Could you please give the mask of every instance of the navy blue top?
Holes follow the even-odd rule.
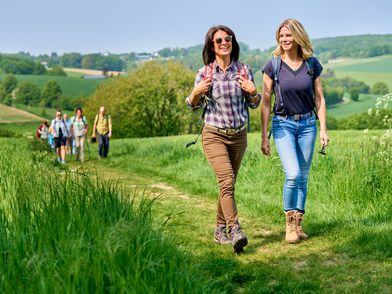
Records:
[[[285,115],[304,114],[312,111],[315,105],[314,100],[314,92],[313,88],[314,80],[319,77],[323,69],[319,61],[315,57],[314,64],[314,72],[313,79],[308,73],[308,69],[305,60],[302,64],[296,71],[292,70],[282,59],[281,67],[279,73],[279,82],[283,99],[284,106],[282,108],[280,101],[281,97],[277,97],[278,90],[277,85],[274,85],[275,98],[274,113],[280,115]],[[272,62],[271,60],[263,67],[262,72],[268,75],[273,80],[274,78]]]

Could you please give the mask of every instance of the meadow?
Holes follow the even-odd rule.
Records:
[[[149,198],[141,193],[125,191],[114,182],[96,179],[93,172],[80,168],[73,170],[62,169],[53,164],[50,151],[38,141],[26,141],[22,139],[0,139],[0,214],[0,292],[5,293],[216,293],[209,279],[205,279],[189,266],[188,257],[163,236],[162,231],[152,226],[151,208],[156,197]]]
[[[112,140],[109,160],[96,161],[96,145],[90,144],[91,153],[86,164],[82,166],[70,160],[64,169],[53,164],[53,154],[45,152],[20,139],[2,139],[1,168],[1,244],[0,275],[2,290],[48,293],[57,288],[61,292],[196,293],[390,293],[392,289],[392,193],[391,154],[380,155],[391,147],[380,144],[379,139],[384,132],[330,131],[331,143],[326,156],[315,153],[310,179],[308,205],[303,227],[310,237],[308,241],[293,246],[284,242],[284,216],[281,208],[283,173],[275,149],[271,158],[260,155],[258,134],[249,134],[249,144],[237,182],[236,194],[240,220],[250,240],[244,254],[234,255],[231,246],[216,245],[213,240],[216,199],[218,191],[214,176],[204,157],[200,143],[187,150],[183,147],[194,136]]]
[[[98,85],[106,80],[87,79],[83,79],[79,77],[72,76],[68,77],[53,76],[39,75],[15,75],[19,83],[25,81],[30,81],[34,83],[41,89],[42,89],[45,83],[50,80],[54,80],[58,82],[61,87],[64,96],[68,96],[72,97],[79,96],[89,96],[94,92]],[[0,74],[0,80],[4,78],[5,74]]]
[[[336,75],[338,78],[347,77],[351,77],[360,81],[364,82],[370,86],[372,86],[377,82],[382,82],[386,83],[390,91],[392,91],[392,55],[386,55],[384,56],[362,59],[344,60],[337,62],[330,63],[325,65],[325,68],[330,68],[334,70]]]

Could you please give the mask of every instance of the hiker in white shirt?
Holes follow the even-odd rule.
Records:
[[[76,149],[76,160],[80,160],[82,163],[84,160],[84,147],[85,139],[87,135],[88,128],[87,121],[86,117],[83,116],[83,112],[81,108],[77,108],[75,114],[75,116],[71,117],[70,121],[71,123],[71,132],[73,135],[75,141]]]

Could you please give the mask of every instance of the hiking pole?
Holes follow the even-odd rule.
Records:
[[[86,135],[86,140],[85,140],[87,144],[87,148],[89,156],[89,161],[91,161],[91,156],[89,144],[87,134]]]

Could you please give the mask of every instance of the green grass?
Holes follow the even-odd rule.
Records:
[[[282,211],[282,198],[283,172],[275,150],[271,157],[263,157],[259,150],[259,135],[249,135],[249,144],[236,185],[236,197],[241,221],[250,241],[245,254],[238,256],[233,255],[230,247],[213,245],[212,232],[214,227],[215,203],[218,191],[213,172],[206,162],[200,143],[192,148],[185,150],[184,145],[194,136],[142,139],[116,140],[111,143],[111,159],[101,164],[108,173],[120,177],[130,184],[139,176],[152,186],[161,187],[166,195],[158,202],[155,216],[160,219],[170,216],[169,224],[166,228],[166,234],[177,239],[177,244],[183,251],[192,253],[193,267],[198,268],[206,275],[216,280],[220,289],[232,293],[274,293],[278,292],[291,293],[309,292],[336,293],[390,293],[392,289],[390,274],[392,270],[392,170],[390,164],[391,156],[386,154],[384,159],[377,156],[378,152],[390,150],[390,146],[381,146],[375,138],[381,136],[381,131],[367,134],[357,131],[331,131],[331,144],[325,157],[316,152],[310,177],[308,202],[304,228],[310,236],[309,240],[298,245],[284,244],[284,217]],[[168,183],[179,191],[172,190],[159,183]]]
[[[64,95],[73,97],[82,95],[87,96],[91,95],[95,90],[99,84],[105,81],[103,80],[87,79],[83,79],[79,77],[59,77],[55,76],[35,75],[15,75],[18,81],[18,82],[29,81],[35,83],[38,87],[42,89],[45,83],[50,80],[56,80],[60,85]],[[4,78],[5,74],[0,74],[0,80]]]
[[[325,65],[326,68],[331,68],[335,71],[337,78],[347,77],[351,77],[360,81],[364,82],[370,86],[372,86],[377,82],[382,82],[386,83],[390,91],[392,91],[392,55],[388,55],[384,56],[364,59],[356,59],[333,63]]]
[[[151,208],[154,202],[139,193],[126,191],[114,183],[102,179],[96,180],[88,175],[89,171],[82,169],[72,172],[55,167],[51,161],[50,153],[36,141],[33,149],[22,139],[0,139],[1,152],[0,159],[0,292],[5,293],[217,293],[211,281],[200,276],[197,269],[191,268],[187,257],[162,235],[162,223],[159,229],[153,227],[151,219]]]
[[[42,122],[38,121],[36,122],[17,123],[9,124],[0,124],[0,129],[3,130],[7,130],[13,132],[17,134],[22,135],[28,134],[30,136],[35,136],[36,134],[36,130],[41,123]]]
[[[370,108],[374,107],[377,99],[378,95],[370,95],[360,94],[359,101],[354,101],[350,100],[348,103],[345,103],[329,106],[327,110],[328,115],[338,119],[347,117],[354,114],[359,113],[365,112]]]

